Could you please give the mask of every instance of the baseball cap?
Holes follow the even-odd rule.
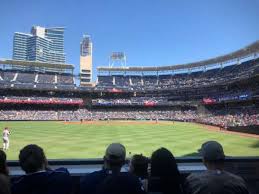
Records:
[[[205,160],[210,161],[222,160],[225,159],[225,156],[222,145],[216,141],[208,141],[204,143],[203,143],[201,147],[201,149],[199,149],[200,154],[202,155]]]
[[[113,143],[109,145],[106,150],[105,156],[108,160],[113,161],[124,161],[126,156],[126,150],[124,146],[122,144],[118,143]]]

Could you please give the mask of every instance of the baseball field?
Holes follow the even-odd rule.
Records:
[[[113,142],[119,142],[125,145],[128,156],[139,153],[150,156],[153,151],[161,147],[165,147],[171,150],[175,156],[197,156],[197,151],[202,143],[209,140],[217,140],[223,145],[226,155],[231,156],[259,156],[259,138],[252,136],[246,136],[242,134],[220,131],[214,128],[192,123],[171,122],[161,121],[157,123],[153,121],[110,121],[74,122],[61,122],[57,121],[49,122],[28,121],[14,122],[0,122],[0,128],[9,127],[11,132],[10,139],[10,147],[7,153],[8,160],[18,159],[19,150],[28,144],[37,144],[43,147],[46,153],[48,159],[95,158],[102,158],[107,145]]]

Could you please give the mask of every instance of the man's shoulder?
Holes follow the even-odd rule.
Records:
[[[244,180],[240,177],[229,172],[223,171],[208,171],[210,170],[199,173],[190,174],[187,178],[185,183],[186,193],[193,193],[195,190],[196,192],[200,191],[199,193],[203,193],[201,191],[208,191],[212,188],[217,189],[220,191],[225,191],[227,190],[231,192],[229,193],[233,193],[233,191],[237,193],[248,193],[246,185]]]
[[[87,174],[82,177],[84,178],[89,178],[98,176],[106,174],[106,171],[104,170],[97,170],[99,171],[95,171]]]
[[[119,193],[145,193],[141,183],[138,177],[130,173],[126,172],[123,172],[116,175],[107,176],[107,177],[99,186],[99,191],[102,191],[99,193],[115,193],[119,191]]]
[[[241,177],[237,175],[227,171],[223,171],[227,177],[237,180],[242,181],[244,181],[242,177],[241,179]]]
[[[83,176],[82,176],[80,181],[81,183],[85,183],[92,182],[92,181],[102,179],[107,176],[107,174],[105,170],[98,170],[100,171],[95,171],[91,173],[87,174]]]
[[[232,173],[224,171],[224,172],[226,175],[225,179],[227,184],[231,185],[235,187],[239,187],[245,189],[247,189],[246,183],[244,179],[241,177]]]
[[[13,179],[13,182],[16,183],[22,182],[28,180],[32,181],[37,181],[39,179],[58,178],[57,179],[70,177],[70,175],[69,171],[65,168],[58,168],[60,169],[52,170],[48,170],[40,172],[33,173],[31,174],[23,175],[19,177]]]
[[[233,179],[239,181],[244,181],[241,177],[230,172],[224,171],[218,171],[220,172],[215,171],[211,171],[207,170],[208,171],[205,171],[201,173],[194,173],[190,174],[187,178],[187,181],[201,179],[208,179],[212,177],[219,176],[223,178],[224,179],[228,179],[226,180]]]
[[[14,179],[12,179],[12,191],[14,194],[17,193],[28,193],[28,194],[33,191],[37,192],[41,190],[43,190],[42,191],[47,189],[49,191],[53,190],[58,191],[61,193],[67,193],[66,190],[68,191],[71,189],[72,183],[72,178],[69,173],[66,169],[58,169],[56,170],[49,170],[30,174],[21,176]],[[46,188],[46,185],[48,185],[48,188]]]
[[[46,171],[46,176],[50,179],[56,180],[59,181],[69,181],[73,178],[70,175],[69,171],[65,168],[61,168],[54,170],[50,170]]]

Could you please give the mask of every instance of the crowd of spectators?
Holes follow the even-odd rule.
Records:
[[[221,68],[213,69],[205,71],[199,70],[201,71],[190,73],[173,74],[163,75],[143,75],[145,76],[137,75],[128,75],[122,76],[123,75],[118,75],[98,76],[98,82],[97,87],[101,88],[110,87],[127,88],[132,90],[155,89],[166,89],[189,88],[194,88],[223,83],[227,83],[241,79],[249,78],[254,72],[257,66],[257,63],[253,61],[249,61],[240,64],[236,64],[228,66]]]
[[[58,88],[68,86],[75,86],[74,80],[74,76],[71,74],[65,74],[47,73],[34,72],[26,71],[6,70],[0,70],[0,83],[2,83],[9,84],[9,88],[12,84],[13,85],[17,87],[24,88],[28,87],[29,88]]]
[[[259,113],[246,111],[247,110],[239,111],[241,110],[236,110],[235,109],[234,114],[221,114],[216,111],[214,114],[209,113],[207,114],[201,114],[199,118],[196,118],[196,121],[199,122],[207,124],[211,124],[223,127],[227,127],[244,126],[259,125]]]
[[[125,146],[119,143],[112,143],[106,149],[103,159],[103,165],[102,169],[86,174],[81,175],[79,184],[74,182],[70,173],[66,168],[53,169],[48,165],[48,161],[43,149],[39,146],[34,144],[27,145],[19,151],[19,163],[25,174],[20,176],[11,178],[9,183],[8,168],[6,162],[6,154],[0,149],[0,190],[1,194],[92,194],[144,194],[149,193],[172,194],[206,194],[211,193],[220,194],[224,193],[235,194],[248,194],[249,192],[244,180],[240,177],[224,170],[224,164],[225,156],[222,145],[215,141],[207,141],[201,147],[199,152],[203,159],[203,163],[207,170],[200,173],[192,173],[185,178],[180,172],[174,156],[171,151],[163,147],[158,149],[153,152],[150,158],[150,168],[148,158],[141,155],[134,155],[130,160],[130,169],[128,170],[122,168],[126,163],[126,150]]]
[[[175,72],[171,74],[151,75],[142,75],[141,72],[131,75],[102,75],[98,76],[98,82],[95,88],[93,89],[102,91],[113,88],[117,88],[132,91],[157,90],[161,89],[196,88],[210,85],[230,83],[234,81],[251,77],[258,69],[258,59],[237,64],[231,65],[225,67],[205,70],[201,68],[198,72]],[[25,88],[32,89],[36,88],[41,89],[54,89],[67,90],[82,89],[75,85],[74,75],[65,73],[59,74],[51,72],[21,71],[8,69],[6,70],[0,69],[0,87],[8,88],[12,87],[19,88]]]
[[[99,106],[105,105],[109,105],[113,106],[120,105],[147,105],[151,104],[156,105],[167,105],[171,102],[169,102],[167,97],[132,97],[130,98],[125,98],[107,99],[101,98],[97,99],[93,99],[92,101],[92,105],[101,105]]]
[[[0,96],[0,103],[5,104],[43,104],[41,105],[48,104],[56,104],[63,105],[61,104],[74,105],[81,105],[83,104],[83,100],[80,98],[70,98],[46,97],[42,97],[32,96],[28,97],[20,96]]]
[[[70,75],[72,74],[63,74],[65,75],[60,74],[62,75],[57,75],[57,82],[58,84],[62,84],[63,86],[63,84],[67,85],[68,84],[72,84],[73,86],[74,82],[73,76]]]
[[[192,122],[196,122],[215,125],[223,127],[248,126],[255,125],[259,125],[259,113],[256,111],[251,111],[243,110],[239,109],[230,111],[218,111],[214,110],[207,113],[199,113],[194,110],[128,110],[115,110],[83,109],[79,109],[75,110],[19,110],[21,111],[13,110],[0,110],[0,120],[64,120],[68,121],[91,120],[168,120]]]

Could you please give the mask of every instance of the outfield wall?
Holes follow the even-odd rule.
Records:
[[[228,129],[226,130],[237,132],[243,133],[254,134],[259,135],[259,126],[253,125],[255,126],[249,126],[233,127],[228,127]]]

